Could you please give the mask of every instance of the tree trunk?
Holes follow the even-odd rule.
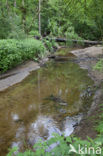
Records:
[[[78,40],[72,39],[58,38],[46,38],[44,39],[51,40],[55,40],[57,42],[67,42],[68,41],[78,44],[78,41],[80,43],[84,43],[86,45],[94,45],[103,44],[103,41],[96,41],[82,40]]]
[[[22,4],[23,8],[25,4],[24,1],[25,0],[22,0]]]
[[[14,0],[14,6],[16,9],[16,0]]]
[[[6,0],[6,2],[7,14],[9,13],[9,7],[8,0]]]
[[[39,32],[41,38],[41,0],[39,0]]]
[[[26,13],[25,2],[26,1],[22,0],[22,9],[21,7],[22,14],[22,18],[23,28],[24,32],[26,32],[25,28],[26,30]]]

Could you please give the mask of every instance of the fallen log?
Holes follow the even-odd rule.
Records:
[[[69,41],[75,43],[75,44],[78,43],[83,43],[87,45],[87,44],[90,45],[88,44],[92,45],[103,44],[103,41],[97,41],[83,40],[76,40],[72,39],[58,38],[46,38],[44,39],[51,40],[55,40],[57,42],[65,42],[65,43]]]
[[[58,38],[52,38],[44,37],[41,39],[51,40],[49,41],[55,40],[57,42],[65,42],[65,43],[70,41],[71,42],[76,43],[74,44],[82,43],[86,45],[94,45],[103,44],[103,41],[97,41],[83,40],[78,40],[72,39]],[[40,37],[36,36],[34,37],[39,40],[40,40]]]

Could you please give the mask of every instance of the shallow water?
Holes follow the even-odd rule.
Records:
[[[39,138],[46,139],[50,138],[53,132],[56,132],[60,134],[64,132],[66,136],[71,134],[73,130],[73,124],[75,125],[81,119],[81,114],[89,108],[92,98],[92,96],[85,91],[89,88],[87,87],[92,88],[93,82],[88,76],[86,71],[82,69],[76,64],[70,61],[66,62],[59,62],[51,61],[43,67],[36,71],[32,72],[30,76],[28,77],[21,83],[9,88],[5,91],[0,93],[0,155],[6,155],[8,147],[19,146],[22,148],[24,143],[28,145],[33,145]]]

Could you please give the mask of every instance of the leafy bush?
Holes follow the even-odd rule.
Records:
[[[93,70],[96,70],[103,71],[103,59],[100,59],[93,68],[95,69]]]
[[[40,35],[38,31],[30,31],[29,34],[30,37],[37,37],[35,36],[40,37]]]
[[[21,22],[21,18],[19,16],[15,15],[15,17],[13,16],[11,16],[8,18],[10,27],[11,27],[11,31],[9,33],[7,37],[9,39],[25,39],[27,36],[24,30],[23,31],[23,26]]]
[[[94,23],[90,25],[89,22],[90,21],[84,21],[84,23],[83,23],[79,21],[75,21],[74,25],[75,31],[75,32],[83,38],[89,40],[87,39],[92,40],[96,40],[100,39],[100,31],[99,31]]]
[[[0,39],[4,39],[8,37],[6,36],[8,36],[10,31],[11,31],[11,27],[9,21],[7,17],[3,18],[4,17],[0,17]]]
[[[90,152],[90,155],[96,156],[96,149],[101,148],[103,144],[103,137],[102,135],[93,140],[92,139],[88,137],[88,140],[82,140],[79,138],[73,136],[69,137],[59,136],[61,135],[55,134],[54,133],[54,137],[49,140],[44,142],[40,141],[34,145],[35,152],[31,151],[32,150],[27,150],[23,153],[17,151],[18,149],[16,147],[10,150],[9,154],[6,156],[12,156],[14,152],[17,152],[17,153],[16,156],[47,156],[72,156],[76,155],[77,156],[82,155],[86,156],[89,155],[88,153]],[[93,147],[94,149],[94,151],[90,151],[89,150],[90,147]],[[73,148],[75,150],[74,152],[70,150]],[[78,150],[80,149],[78,148],[83,149],[82,152]],[[99,155],[99,156],[103,153],[97,155]],[[102,149],[101,152],[103,152]],[[84,154],[82,153],[83,151],[84,153]]]
[[[10,69],[15,66],[25,61],[25,60],[34,59],[37,57],[43,57],[44,53],[45,55],[46,50],[44,46],[41,42],[37,40],[31,39],[19,40],[10,39],[6,40],[0,40],[0,72],[5,72],[9,69]]]
[[[44,37],[43,41],[46,47],[50,52],[54,52],[54,49],[57,49],[58,45],[55,40],[49,39],[51,38],[45,39]]]

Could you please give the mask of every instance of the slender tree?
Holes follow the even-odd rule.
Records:
[[[26,1],[22,0],[21,4],[22,2],[21,12],[22,10],[22,19],[23,27],[24,33],[26,30],[26,11],[25,2]]]
[[[8,0],[6,0],[6,2],[7,14],[9,13],[9,5]]]
[[[39,0],[39,33],[41,37],[41,0]]]
[[[14,0],[14,6],[16,9],[16,0]]]

